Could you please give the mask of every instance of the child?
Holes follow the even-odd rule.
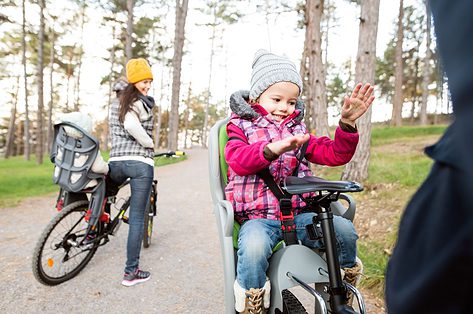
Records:
[[[63,115],[60,121],[63,122],[70,122],[75,124],[83,129],[89,134],[92,130],[92,121],[89,115],[78,112],[71,112]],[[104,160],[99,151],[91,169],[92,172],[102,174],[107,174],[109,170],[108,164]],[[65,128],[66,134],[77,139],[82,138],[83,134],[79,131],[71,127],[66,126]],[[73,163],[77,166],[82,165],[87,161],[87,156],[83,155],[76,157]],[[81,174],[77,173],[72,173],[70,179],[72,184],[76,182],[81,178]],[[95,180],[91,180],[85,187],[87,188],[95,186],[98,182]],[[56,166],[54,175],[56,178],[59,174],[59,170]],[[56,158],[61,158],[62,151],[58,151],[58,154]]]
[[[238,250],[237,277],[234,284],[235,308],[239,313],[250,309],[258,313],[269,307],[270,285],[266,273],[273,246],[282,239],[279,217],[279,202],[256,172],[269,167],[270,173],[278,183],[284,178],[291,175],[298,163],[296,155],[300,146],[309,141],[305,157],[310,162],[323,165],[338,166],[348,163],[355,152],[359,137],[355,123],[356,119],[365,113],[374,99],[372,86],[359,84],[355,88],[350,98],[345,97],[341,113],[341,118],[333,140],[327,137],[316,137],[307,133],[306,127],[302,121],[303,115],[303,103],[299,100],[302,90],[302,80],[292,61],[260,49],[255,56],[252,67],[251,88],[249,92],[238,92],[231,95],[230,104],[233,113],[227,127],[229,140],[225,148],[225,157],[229,165],[229,182],[225,190],[227,199],[233,204],[236,219],[241,225],[238,240]],[[348,270],[356,266],[356,241],[358,237],[351,221],[339,216],[334,216],[334,221],[340,265]],[[299,213],[298,209],[302,205],[299,197],[294,197],[295,211],[295,221],[298,239],[305,245],[315,248],[321,247],[321,242],[309,240],[305,232],[305,226],[312,223],[313,213]],[[312,175],[305,163],[300,164],[298,176]]]

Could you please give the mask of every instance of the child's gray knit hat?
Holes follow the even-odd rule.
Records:
[[[265,50],[261,49],[256,52],[252,66],[251,87],[249,97],[254,100],[258,99],[261,94],[272,85],[279,82],[291,82],[295,84],[299,87],[299,96],[302,92],[302,80],[300,75],[296,68],[295,64],[287,58],[282,56],[278,56]]]

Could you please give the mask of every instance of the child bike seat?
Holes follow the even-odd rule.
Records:
[[[55,168],[53,178],[53,182],[59,185],[65,190],[69,192],[78,192],[84,189],[91,180],[102,178],[104,175],[93,173],[91,169],[99,150],[99,143],[97,139],[93,137],[80,127],[70,122],[62,122],[54,126],[54,132],[55,136],[50,155],[51,161],[55,164]]]
[[[225,160],[224,155],[224,150],[228,137],[226,130],[226,125],[230,118],[228,118],[217,121],[210,131],[209,138],[209,174],[210,188],[217,224],[218,233],[220,240],[223,260],[224,278],[225,313],[230,314],[235,313],[235,304],[233,288],[236,272],[236,257],[235,250],[238,246],[237,240],[240,226],[234,219],[234,213],[232,205],[225,197],[225,187],[227,183],[227,179],[228,165]],[[300,191],[307,188],[309,192],[324,190],[338,191],[339,188],[341,192],[355,191],[351,186],[347,188],[342,184],[331,186],[328,190],[324,182],[329,183],[324,180],[319,178],[317,183],[304,180],[309,178],[308,176],[301,181],[295,178],[294,187],[287,191],[292,194],[305,193]],[[330,206],[334,214],[341,216],[352,221],[355,215],[356,207],[356,202],[350,195],[346,194],[337,195],[340,201],[332,202]],[[283,244],[283,240],[273,248],[273,252],[277,251]],[[288,187],[293,185],[288,180],[287,185]],[[358,185],[356,191],[363,188]]]

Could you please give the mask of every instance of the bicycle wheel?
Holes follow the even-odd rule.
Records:
[[[283,314],[307,314],[307,312],[303,305],[301,303],[292,292],[286,289],[282,291],[283,305]],[[277,311],[278,313],[282,313],[278,310]]]
[[[87,230],[87,223],[84,219],[89,204],[88,201],[77,201],[63,208],[59,213],[47,226],[41,235],[34,250],[32,266],[35,278],[40,282],[46,285],[57,285],[66,281],[76,276],[88,263],[96,252],[98,246],[94,246],[89,249],[80,248],[77,244],[81,242]]]
[[[143,246],[143,247],[147,248],[149,247],[151,243],[153,227],[154,213],[153,207],[154,205],[150,202],[147,206],[145,211],[144,224]]]

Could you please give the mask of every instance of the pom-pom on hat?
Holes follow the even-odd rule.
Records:
[[[302,80],[300,75],[296,68],[295,64],[286,57],[279,56],[262,49],[261,49],[256,52],[252,66],[251,87],[249,97],[254,100],[258,99],[261,94],[272,85],[279,82],[291,82],[295,84],[299,87],[299,96],[302,92]]]
[[[126,73],[127,79],[129,83],[133,84],[146,79],[153,79],[153,75],[151,69],[151,68],[146,60],[142,58],[138,58],[136,59],[131,59],[127,62],[126,67]]]

